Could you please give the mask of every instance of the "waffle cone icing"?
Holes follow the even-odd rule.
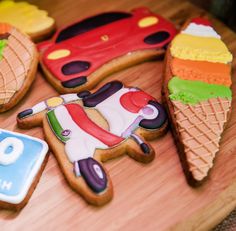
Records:
[[[227,115],[230,109],[231,104],[231,100],[224,98],[213,98],[194,105],[184,104],[179,101],[172,101],[174,108],[174,112],[179,129],[180,136],[184,145],[184,149],[189,167],[189,171],[191,172],[193,176],[196,180],[200,181],[207,176],[209,169],[213,166],[213,162],[215,155],[219,150],[219,144],[220,138],[224,128],[224,124],[226,123],[227,119]]]
[[[28,37],[17,30],[17,29],[6,24],[0,24],[0,29],[1,39],[0,41],[4,42],[1,50],[0,63],[0,105],[8,103],[17,91],[19,91],[23,85],[29,71],[34,58],[35,46]]]

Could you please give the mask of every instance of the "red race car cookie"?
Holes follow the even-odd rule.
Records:
[[[128,66],[144,61],[148,60],[163,54],[166,46],[176,34],[176,30],[174,25],[159,15],[151,12],[146,8],[134,9],[131,13],[123,12],[108,12],[87,18],[57,31],[52,39],[37,45],[41,55],[40,61],[42,68],[49,82],[61,93],[78,92],[82,90],[87,90],[93,87],[100,81],[113,72],[123,69]]]
[[[166,114],[161,105],[152,97],[139,89],[124,87],[122,83],[117,81],[112,81],[93,93],[86,91],[76,94],[68,94],[46,100],[18,114],[18,125],[24,128],[29,128],[35,126],[42,125],[44,129],[46,139],[55,155],[64,174],[71,187],[85,198],[86,201],[95,205],[100,205],[104,204],[110,200],[112,196],[112,186],[110,178],[107,172],[103,167],[102,162],[117,157],[126,153],[136,160],[145,163],[152,161],[154,157],[155,151],[144,139],[148,140],[156,138],[165,132],[167,125],[167,119]]]

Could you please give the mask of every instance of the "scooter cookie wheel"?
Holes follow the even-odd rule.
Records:
[[[92,158],[89,158],[78,161],[78,162],[81,174],[88,185],[94,192],[99,193],[105,190],[107,186],[107,177],[105,172],[101,164]]]
[[[167,115],[163,107],[157,102],[152,100],[148,102],[148,104],[153,106],[154,107],[158,110],[158,114],[156,118],[152,119],[144,119],[140,121],[139,126],[146,129],[157,129],[161,127],[162,127],[163,123],[164,125],[167,119]]]

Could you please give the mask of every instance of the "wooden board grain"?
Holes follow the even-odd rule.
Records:
[[[106,167],[110,173],[114,187],[114,196],[113,201],[100,209],[87,204],[74,192],[70,189],[61,173],[54,156],[50,154],[48,163],[37,187],[27,206],[19,213],[4,210],[0,210],[0,230],[79,230],[182,230],[208,230],[221,221],[236,205],[236,100],[234,93],[232,115],[221,144],[221,149],[216,159],[214,168],[208,181],[201,188],[193,189],[187,185],[180,163],[171,133],[170,131],[162,138],[152,142],[157,154],[155,159],[151,164],[145,165],[136,162],[126,156],[106,163]],[[56,20],[58,26],[62,26],[87,16],[106,10],[128,10],[142,5],[146,6],[170,19],[178,26],[184,22],[189,16],[204,15],[204,11],[183,0],[171,0],[159,1],[151,0],[129,1],[121,0],[117,1],[95,0],[86,1],[82,0],[57,0],[53,1],[45,0],[31,1],[49,12]],[[160,100],[161,96],[163,61],[158,60],[141,64],[115,74],[101,83],[99,87],[109,80],[118,79],[129,85],[138,86]],[[17,113],[42,100],[57,94],[55,90],[46,82],[42,73],[38,71],[36,81],[22,102],[12,110],[0,115],[0,127],[43,138],[42,128],[37,128],[30,130],[21,130],[17,127],[15,118]],[[214,25],[232,52],[236,53],[236,35],[230,30],[217,20],[213,19]],[[233,93],[236,89],[235,74],[233,80]],[[233,64],[235,70],[235,60]]]

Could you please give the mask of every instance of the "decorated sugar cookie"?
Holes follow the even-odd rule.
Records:
[[[38,54],[36,48],[34,44],[28,37],[28,36],[22,33],[17,29],[9,25],[10,24],[0,23],[0,112],[8,110],[17,104],[22,98],[26,93],[34,79],[37,68],[38,60]]]
[[[146,8],[135,9],[131,12],[106,12],[82,20],[58,30],[52,39],[37,45],[41,55],[40,62],[42,67],[49,82],[61,93],[68,93],[91,89],[100,81],[109,75],[128,66],[157,57],[164,54],[166,45],[168,44],[176,33],[174,25],[159,15],[151,12]]]
[[[27,34],[35,41],[41,40],[41,39],[46,37],[53,31],[55,26],[55,22],[53,18],[49,17],[47,12],[43,10],[38,9],[37,6],[27,3],[29,2],[23,1],[19,2],[15,2],[12,0],[4,0],[0,2],[0,22],[3,23],[8,23],[17,28],[21,31]]]
[[[201,18],[195,18],[188,22],[184,27],[180,33],[173,40],[169,48],[166,59],[166,69],[164,83],[164,96],[173,125],[173,130],[177,143],[181,160],[188,179],[190,184],[197,185],[201,183],[209,175],[209,170],[213,167],[214,159],[220,148],[220,141],[227,121],[231,106],[232,93],[230,88],[231,82],[231,69],[232,55],[227,48],[221,37],[213,28],[211,24],[207,19]]]
[[[64,174],[71,187],[80,194],[86,201],[95,205],[100,205],[104,204],[110,200],[112,196],[112,187],[111,180],[107,172],[104,168],[102,162],[117,157],[126,153],[131,157],[140,162],[147,163],[153,160],[155,151],[145,140],[153,139],[159,136],[165,131],[167,123],[166,114],[161,105],[151,96],[137,88],[131,88],[125,87],[121,82],[115,81],[106,84],[94,93],[86,91],[76,94],[68,94],[46,100],[18,114],[18,125],[24,128],[28,128],[42,124],[46,138],[52,150],[55,155]]]
[[[0,129],[0,208],[12,209],[17,210],[21,209],[28,201],[36,186],[37,182],[38,182],[46,162],[46,156],[48,149],[47,144],[42,140],[25,135]]]

